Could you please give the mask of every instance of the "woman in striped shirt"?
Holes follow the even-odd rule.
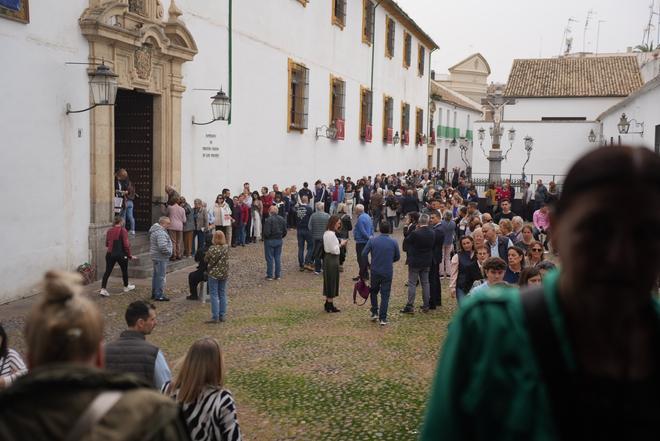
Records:
[[[0,389],[3,389],[11,385],[12,382],[20,376],[26,373],[27,371],[25,364],[19,354],[14,350],[8,348],[8,341],[6,333],[2,325],[0,323]]]
[[[171,383],[166,383],[163,387],[163,392],[177,401],[182,409],[192,441],[238,441],[242,439],[236,413],[235,405],[232,394],[224,388],[224,373],[222,356],[219,343],[214,338],[203,338],[196,341],[189,349],[178,373]]]

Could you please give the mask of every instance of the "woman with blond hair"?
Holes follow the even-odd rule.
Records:
[[[239,425],[237,419],[235,403],[231,392],[224,388],[224,379],[225,375],[222,352],[218,341],[212,338],[202,338],[193,343],[189,349],[182,363],[180,371],[171,382],[163,385],[163,392],[174,399],[180,406],[187,424],[192,441],[220,440],[225,441],[238,441],[242,439]]]
[[[207,264],[208,278],[208,284],[212,314],[212,318],[205,323],[216,323],[224,321],[227,307],[226,287],[229,267],[228,262],[228,246],[226,236],[222,231],[218,230],[213,233],[212,245],[206,252],[204,259]]]
[[[76,274],[50,271],[46,274],[42,297],[34,305],[27,318],[24,335],[27,346],[27,359],[30,371],[13,382],[12,386],[0,394],[0,437],[4,440],[71,440],[92,439],[176,441],[189,439],[186,426],[176,405],[155,391],[144,387],[142,382],[133,376],[104,371],[103,328],[103,317],[93,302],[82,293],[81,277]]]

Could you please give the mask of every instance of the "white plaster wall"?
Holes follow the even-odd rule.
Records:
[[[410,129],[415,132],[415,107],[424,109],[424,132],[427,124],[428,68],[420,79],[417,74],[417,40],[413,34],[411,67],[407,70],[402,67],[402,26],[397,21],[394,59],[384,58],[385,30],[385,12],[380,6],[376,13],[373,126],[373,142],[363,144],[359,139],[359,86],[370,87],[371,48],[361,40],[362,1],[349,1],[345,29],[331,25],[331,2],[309,2],[306,7],[295,1],[274,2],[259,0],[234,1],[232,125],[220,121],[207,126],[191,126],[192,115],[199,121],[211,119],[210,98],[213,92],[192,90],[198,88],[228,87],[227,44],[227,3],[208,0],[181,0],[176,3],[184,12],[182,18],[194,35],[200,51],[193,62],[184,64],[184,80],[188,89],[183,95],[182,164],[182,191],[188,198],[199,197],[210,202],[222,188],[227,187],[234,193],[242,188],[243,182],[249,181],[253,188],[278,183],[282,188],[319,178],[326,180],[342,175],[354,177],[424,167],[426,162],[426,146],[415,146],[413,135],[408,147],[385,145],[382,141],[383,93],[394,97],[394,130],[400,131],[401,101],[405,99],[411,106]],[[287,132],[288,58],[306,65],[310,70],[308,129],[303,133]],[[345,141],[315,140],[315,127],[329,124],[330,89],[330,73],[346,80],[345,112],[346,124]],[[220,159],[203,159],[201,149],[204,139],[210,139],[220,147]],[[429,66],[429,52],[427,48],[425,67]]]
[[[540,121],[542,117],[584,117],[588,120],[594,121],[598,115],[606,109],[614,105],[623,99],[622,97],[606,97],[602,98],[597,97],[593,98],[517,98],[515,104],[505,106],[503,119],[514,121],[516,120],[527,121]]]
[[[526,158],[526,153],[524,149],[524,137],[528,135],[534,139],[533,150],[525,171],[529,180],[532,175],[540,176],[545,181],[549,181],[554,175],[556,181],[561,181],[561,175],[565,175],[574,161],[589,150],[598,146],[598,143],[589,143],[587,137],[591,129],[597,131],[598,123],[592,121],[582,122],[515,122],[503,121],[502,124],[507,131],[512,124],[516,131],[516,138],[506,160],[502,161],[502,175],[512,174],[514,178],[519,178]],[[473,176],[478,177],[487,176],[489,169],[489,163],[485,156],[489,151],[491,145],[488,130],[492,123],[480,121],[475,124],[475,133],[481,126],[486,130],[486,134],[482,151],[476,139],[473,151]],[[509,148],[509,142],[504,138],[501,147],[504,154]]]
[[[433,167],[438,166],[438,153],[440,156],[439,168],[444,167],[445,159],[445,151],[448,151],[447,160],[447,170],[452,170],[455,166],[463,170],[467,167],[461,158],[459,146],[450,147],[450,139],[441,138],[437,132],[438,125],[447,126],[447,111],[450,114],[449,127],[454,127],[454,112],[456,112],[456,127],[460,129],[461,136],[465,136],[467,130],[474,130],[474,122],[480,120],[482,116],[481,112],[473,111],[438,100],[433,100],[436,106],[436,110],[433,117],[433,129],[436,130],[436,146],[433,151]],[[467,153],[467,160],[470,165],[473,154],[473,143],[470,143]],[[475,143],[477,135],[475,131],[474,136]],[[467,115],[470,115],[469,125]]]
[[[655,140],[655,129],[660,123],[660,87],[657,87],[638,97],[620,108],[618,108],[603,118],[602,123],[604,140],[609,144],[612,140],[617,145],[620,137],[622,144],[641,145],[654,150],[654,143],[660,144],[660,140]],[[619,135],[617,125],[620,119],[622,113],[626,113],[628,119],[635,119],[639,122],[644,122],[644,135],[632,133],[623,135]],[[640,132],[641,128],[633,123],[628,132]]]
[[[3,233],[4,257],[0,261],[0,303],[29,295],[46,270],[53,268],[71,269],[88,260],[89,192],[89,113],[65,116],[65,105],[69,101],[76,110],[89,106],[86,66],[64,65],[65,61],[88,62],[88,46],[78,28],[78,18],[87,5],[87,0],[71,0],[58,3],[55,14],[52,2],[44,0],[31,0],[30,5],[30,23],[26,25],[0,18],[0,48],[2,96],[0,100],[0,121],[2,168],[0,182],[7,208],[0,213],[0,225]]]

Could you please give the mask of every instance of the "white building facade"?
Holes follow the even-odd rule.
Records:
[[[277,183],[283,186],[344,175],[357,177],[426,166],[428,149],[422,142],[427,129],[430,53],[438,46],[391,0],[382,1],[371,16],[366,1],[247,0],[233,1],[230,70],[228,21],[230,1],[194,0],[71,0],[58,5],[56,14],[46,1],[29,0],[29,17],[22,21],[7,20],[0,13],[0,58],[7,60],[0,75],[4,88],[0,111],[5,171],[0,177],[0,186],[14,189],[11,199],[22,207],[3,214],[0,223],[13,256],[0,264],[4,282],[0,290],[0,303],[29,295],[45,270],[55,268],[70,270],[85,262],[102,263],[105,231],[111,222],[115,170],[126,167],[140,197],[139,229],[146,230],[155,217],[151,201],[163,199],[165,184],[172,184],[190,201],[197,197],[210,202],[225,187],[237,192],[247,180],[255,187]],[[119,89],[116,106],[98,106],[88,112],[65,114],[67,102],[74,111],[90,107],[88,73],[103,62],[117,74]],[[219,121],[201,127],[191,123],[211,121],[211,97],[220,86],[228,93],[231,79],[231,124]],[[316,127],[343,125],[343,139],[316,138]],[[397,133],[409,143],[387,143]],[[66,62],[92,63],[86,66]]]
[[[515,60],[503,97],[510,102],[503,107],[501,123],[502,130],[501,149],[505,157],[501,164],[502,178],[521,179],[524,170],[528,182],[537,179],[561,183],[573,162],[589,150],[598,146],[598,142],[589,142],[590,132],[600,133],[598,117],[605,110],[620,102],[643,84],[636,58],[629,56],[612,57],[562,58],[525,60]],[[491,147],[492,138],[488,135],[494,122],[480,121],[475,124],[475,134],[482,128],[485,134],[484,141],[475,147],[473,161],[473,176],[488,177],[489,163],[487,156]],[[533,139],[532,150],[528,156],[524,146],[527,135]],[[510,142],[508,134],[512,128],[515,132],[514,140]]]
[[[432,120],[431,124],[434,131],[430,141],[433,147],[433,155],[429,167],[450,171],[457,167],[464,171],[470,168],[473,155],[474,135],[473,127],[475,122],[482,119],[481,105],[437,82],[432,81],[431,94],[432,102],[430,116]]]

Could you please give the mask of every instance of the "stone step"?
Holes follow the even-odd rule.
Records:
[[[138,254],[133,254],[139,259],[130,261],[128,267],[128,271],[129,279],[140,278],[151,278],[153,273],[153,264],[149,251]],[[181,260],[175,261],[169,261],[167,267],[167,273],[179,270],[191,266],[196,266],[196,263],[193,258],[182,258]],[[111,275],[115,277],[121,277],[121,271],[118,265],[116,265]],[[104,272],[104,268],[99,270]]]

